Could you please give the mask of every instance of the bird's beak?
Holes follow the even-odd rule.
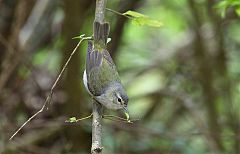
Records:
[[[127,106],[124,106],[123,109],[124,109],[124,113],[130,114],[129,113]]]
[[[125,116],[126,115],[128,123],[130,121],[129,118],[130,120],[129,112],[127,106],[125,106],[123,107],[124,111]]]

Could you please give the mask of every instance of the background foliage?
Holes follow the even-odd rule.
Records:
[[[107,7],[122,13],[130,10],[139,12],[153,19],[159,20],[164,25],[159,28],[131,24],[132,20],[109,11],[106,12],[106,19],[111,23],[109,50],[116,64],[123,82],[130,97],[129,107],[131,118],[140,118],[141,120],[134,124],[127,124],[108,120],[104,120],[103,137],[104,153],[109,154],[161,154],[240,154],[240,59],[240,41],[239,0],[233,0],[125,0],[109,0]],[[71,116],[82,117],[91,114],[91,100],[83,87],[82,76],[85,61],[86,43],[82,44],[79,50],[72,60],[53,96],[53,102],[49,110],[41,114],[24,128],[12,141],[7,141],[13,132],[25,121],[38,110],[42,107],[44,100],[59,72],[78,40],[71,39],[80,34],[92,35],[92,24],[94,17],[95,0],[26,0],[22,1],[12,0],[1,0],[0,5],[0,147],[0,153],[7,154],[29,154],[58,154],[89,153],[91,141],[91,119],[74,124],[70,124],[63,122]],[[105,110],[106,114],[112,114],[123,116],[121,112],[116,112]]]

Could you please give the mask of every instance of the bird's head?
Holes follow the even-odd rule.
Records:
[[[128,97],[121,83],[115,82],[111,83],[110,83],[105,89],[102,95],[96,97],[97,100],[107,108],[110,109],[116,109],[114,110],[120,109],[124,109],[125,112],[128,112],[127,108],[128,104]]]

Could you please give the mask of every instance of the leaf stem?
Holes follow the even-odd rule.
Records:
[[[130,19],[134,19],[134,18],[123,14],[117,11],[107,8],[106,9],[106,10],[114,13],[118,15],[123,16]]]

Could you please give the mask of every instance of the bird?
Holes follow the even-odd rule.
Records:
[[[127,94],[121,82],[116,66],[113,61],[107,49],[107,41],[110,29],[110,26],[108,22],[101,23],[97,21],[94,21],[93,29],[94,33],[93,36],[94,40],[89,40],[88,43],[86,59],[86,68],[83,74],[83,79],[84,85],[89,94],[98,102],[104,106],[108,109],[114,110],[123,109],[128,118],[128,103],[129,99]]]

